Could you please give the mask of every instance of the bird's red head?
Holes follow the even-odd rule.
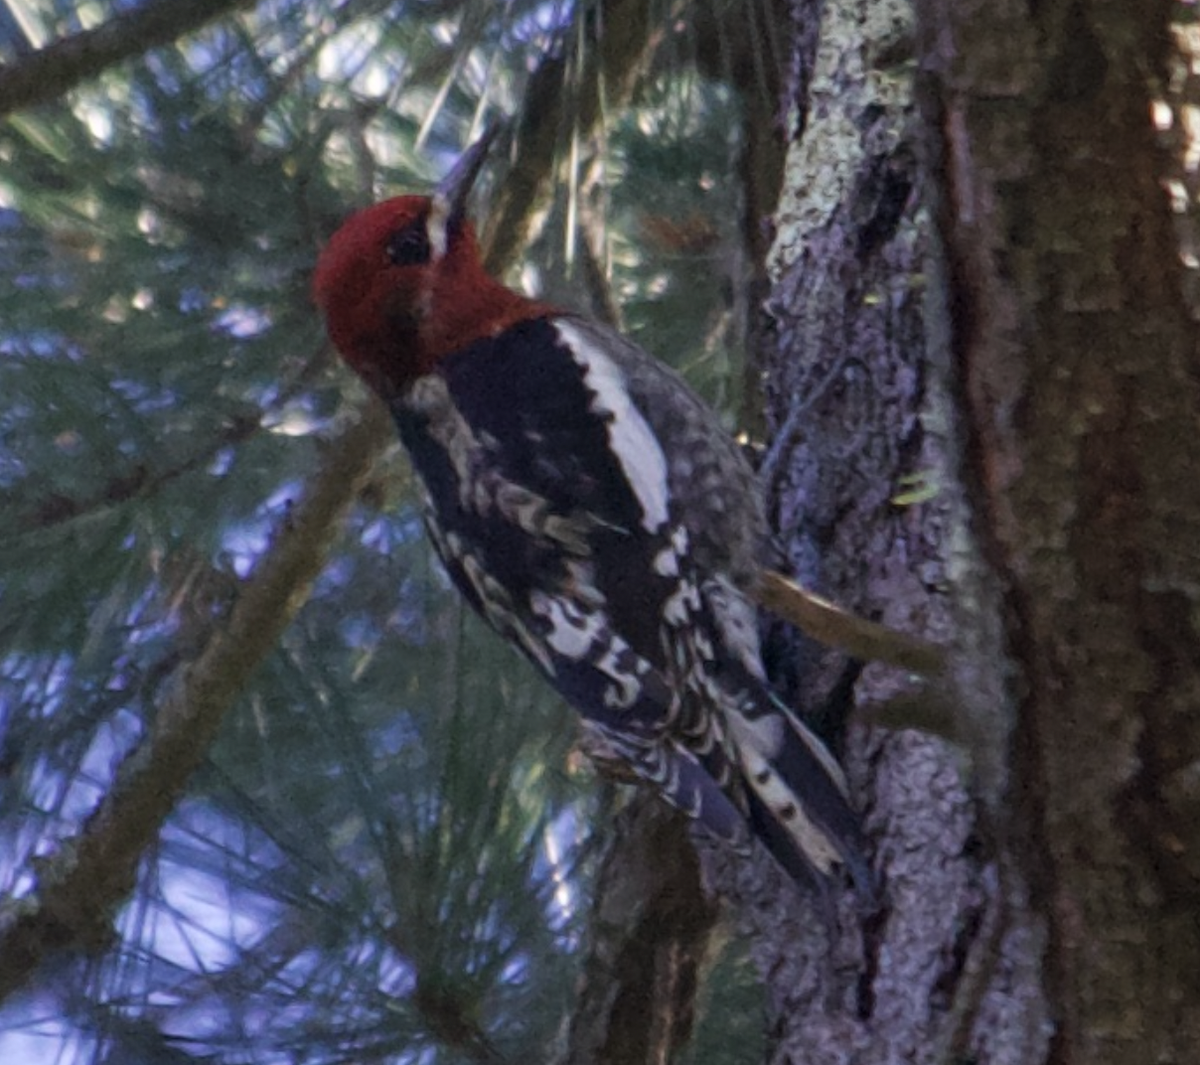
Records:
[[[473,226],[462,216],[460,191],[455,198],[403,195],[357,212],[336,232],[320,256],[313,280],[313,298],[323,313],[330,338],[346,362],[387,400],[401,394],[416,378],[431,371],[441,358],[483,337],[497,334],[519,321],[549,314],[551,309],[511,291],[492,278],[484,268]]]

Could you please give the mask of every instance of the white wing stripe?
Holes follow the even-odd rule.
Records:
[[[611,450],[618,460],[642,510],[642,525],[647,531],[656,532],[666,523],[668,516],[668,468],[666,458],[656,437],[643,416],[630,399],[624,374],[612,359],[569,322],[558,320],[555,326],[564,343],[584,372],[585,384],[595,394],[590,408],[599,415],[609,415],[607,430]]]

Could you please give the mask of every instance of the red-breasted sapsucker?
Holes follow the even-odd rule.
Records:
[[[484,157],[482,147],[467,153],[434,197],[403,195],[358,212],[343,224],[320,256],[312,289],[339,354],[387,402],[427,497],[427,529],[454,583],[474,609],[535,664],[632,771],[717,838],[745,847],[755,835],[797,881],[821,885],[844,864],[867,895],[871,879],[841,771],[821,741],[771,696],[761,662],[755,608],[747,596],[764,552],[766,529],[756,476],[716,416],[678,376],[611,329],[515,293],[488,276],[463,204]]]

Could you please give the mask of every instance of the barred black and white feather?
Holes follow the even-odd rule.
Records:
[[[681,379],[610,330],[581,319],[559,316],[528,319],[446,356],[392,405],[402,437],[427,490],[430,534],[454,582],[475,609],[530,658],[630,767],[712,835],[742,849],[757,835],[792,876],[805,882],[828,877],[844,863],[864,890],[870,884],[858,828],[839,767],[817,737],[772,698],[763,675],[754,608],[743,592],[758,566],[766,531],[755,478],[735,443]]]
[[[844,865],[863,894],[872,893],[863,842],[840,769],[818,738],[773,699],[763,674],[754,607],[744,594],[757,575],[767,533],[755,477],[715,414],[674,374],[614,331],[511,292],[488,274],[461,204],[483,155],[473,148],[437,197],[399,196],[351,216],[322,253],[312,287],[341,356],[388,402],[428,498],[428,530],[455,584],[476,611],[525,654],[629,767],[713,836],[743,849],[756,837],[797,881],[824,883]]]

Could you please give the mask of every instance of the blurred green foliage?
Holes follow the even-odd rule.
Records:
[[[532,68],[572,39],[577,11],[571,5],[271,0],[0,123],[0,854],[0,912],[35,890],[38,862],[68,842],[142,735],[163,694],[234,599],[338,427],[365,397],[332,357],[307,296],[307,276],[322,240],[350,208],[399,189],[427,187],[489,111],[513,111]],[[522,662],[461,610],[429,555],[402,457],[391,451],[360,499],[313,596],[227,720],[214,752],[144,864],[137,893],[120,915],[120,941],[90,963],[66,967],[0,1015],[0,1039],[30,1039],[58,1060],[152,1062],[198,1057],[230,1062],[549,1060],[563,1026],[588,917],[587,838],[600,810],[586,776],[567,772],[575,724]],[[565,174],[522,273],[558,301],[585,307],[594,296],[579,264],[579,241],[593,238],[631,334],[683,367],[714,402],[734,401],[729,300],[736,192],[732,179],[736,109],[729,90],[670,64],[646,77],[636,107],[609,118],[588,234],[567,233],[569,179]],[[740,1034],[699,1040],[690,1061],[742,1061],[759,1023],[732,988],[750,988],[744,964],[727,963],[704,1030]],[[26,2],[19,12],[44,40],[99,23],[127,4]]]

